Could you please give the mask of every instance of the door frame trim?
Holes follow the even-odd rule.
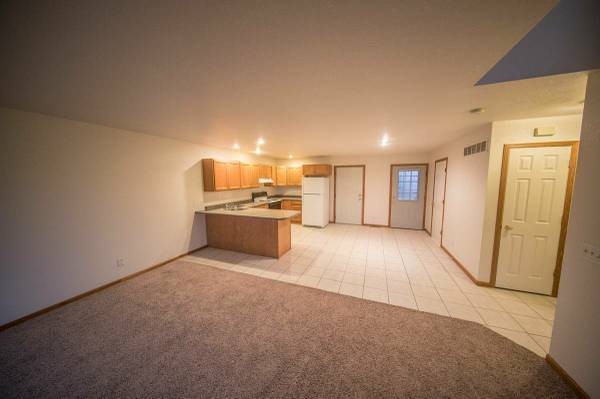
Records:
[[[427,206],[426,205],[427,198],[428,180],[428,175],[429,163],[403,163],[401,164],[390,164],[389,185],[388,213],[388,220],[387,227],[392,228],[404,229],[415,230],[425,230],[425,219]],[[391,227],[391,214],[392,194],[393,172],[393,167],[425,167],[425,184],[424,193],[423,214],[422,227],[419,229],[404,228],[396,227]]]
[[[337,181],[337,168],[343,168],[358,167],[362,168],[362,190],[361,213],[361,225],[364,225],[364,215],[365,193],[365,186],[366,164],[359,164],[355,165],[334,165],[334,187],[333,210],[333,222],[336,223],[336,203]]]
[[[577,160],[578,156],[579,140],[569,141],[545,142],[531,143],[505,144],[503,150],[501,173],[498,197],[492,258],[490,278],[490,285],[496,288],[496,283],[503,213],[506,190],[506,182],[508,171],[509,158],[511,149],[522,148],[555,147],[571,147],[568,176],[563,208],[563,213],[561,221],[561,227],[555,267],[553,274],[553,284],[551,296],[557,297],[564,253],[564,249],[570,211]]]
[[[433,178],[432,201],[431,209],[430,228],[430,234],[432,237],[433,229],[434,204],[435,196],[435,173],[437,168],[437,164],[440,162],[446,161],[446,168],[444,182],[444,200],[442,210],[441,230],[440,235],[440,241],[439,245],[442,246],[443,244],[443,233],[445,210],[446,191],[447,187],[447,181],[448,157],[444,157],[439,159],[434,162]]]

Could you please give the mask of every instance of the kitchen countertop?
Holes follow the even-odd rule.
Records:
[[[202,210],[196,211],[197,213],[221,215],[250,217],[272,219],[278,220],[291,218],[301,213],[299,211],[289,210],[273,209],[257,208],[252,206],[248,208],[237,210],[228,210],[224,208],[209,210]]]
[[[270,203],[280,202],[284,200],[290,200],[302,202],[302,196],[276,196],[278,195],[269,197],[267,201],[252,202],[251,198],[249,199],[230,201],[229,204],[234,204],[252,207]],[[216,203],[207,203],[205,206],[205,210],[214,210],[226,207],[227,202],[218,202]]]
[[[291,200],[302,201],[302,196],[287,196],[283,195],[285,196],[273,196],[269,197],[269,199],[282,200]]]

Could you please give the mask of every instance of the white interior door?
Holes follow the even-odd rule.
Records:
[[[390,226],[398,228],[419,229],[423,229],[423,222],[426,176],[426,166],[422,165],[414,166],[393,166],[391,170],[392,176],[390,215]]]
[[[447,160],[443,160],[435,163],[434,178],[434,186],[432,204],[433,202],[432,211],[432,222],[431,233],[432,237],[437,243],[441,244],[442,237],[443,219],[445,197],[446,185]]]
[[[508,161],[497,272],[496,277],[496,286],[545,294],[552,294],[553,276],[556,263],[569,168],[571,146],[556,147],[516,148],[510,150]]]
[[[363,190],[363,167],[336,167],[335,190],[336,195],[335,200],[335,223],[358,224],[362,224]]]

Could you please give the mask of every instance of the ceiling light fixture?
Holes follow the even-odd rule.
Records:
[[[260,137],[257,141],[256,144],[259,145],[264,145],[265,143],[265,142],[264,138]]]
[[[380,145],[383,147],[387,146],[389,143],[389,136],[387,132],[384,132],[383,136],[381,140]]]
[[[260,147],[257,146],[255,150],[255,153],[259,155],[261,154],[261,150]]]
[[[474,108],[470,110],[469,109],[469,113],[474,114],[478,114],[483,113],[487,110],[486,109],[482,107],[477,107],[479,108]]]
[[[288,157],[290,159],[294,158],[293,157],[292,154],[289,154]]]
[[[239,150],[240,148],[240,146],[237,142],[233,144],[233,149],[235,150]]]

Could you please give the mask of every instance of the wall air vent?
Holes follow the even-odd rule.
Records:
[[[484,141],[465,147],[464,148],[463,156],[468,156],[476,154],[481,152],[485,152],[487,149],[487,141]]]

